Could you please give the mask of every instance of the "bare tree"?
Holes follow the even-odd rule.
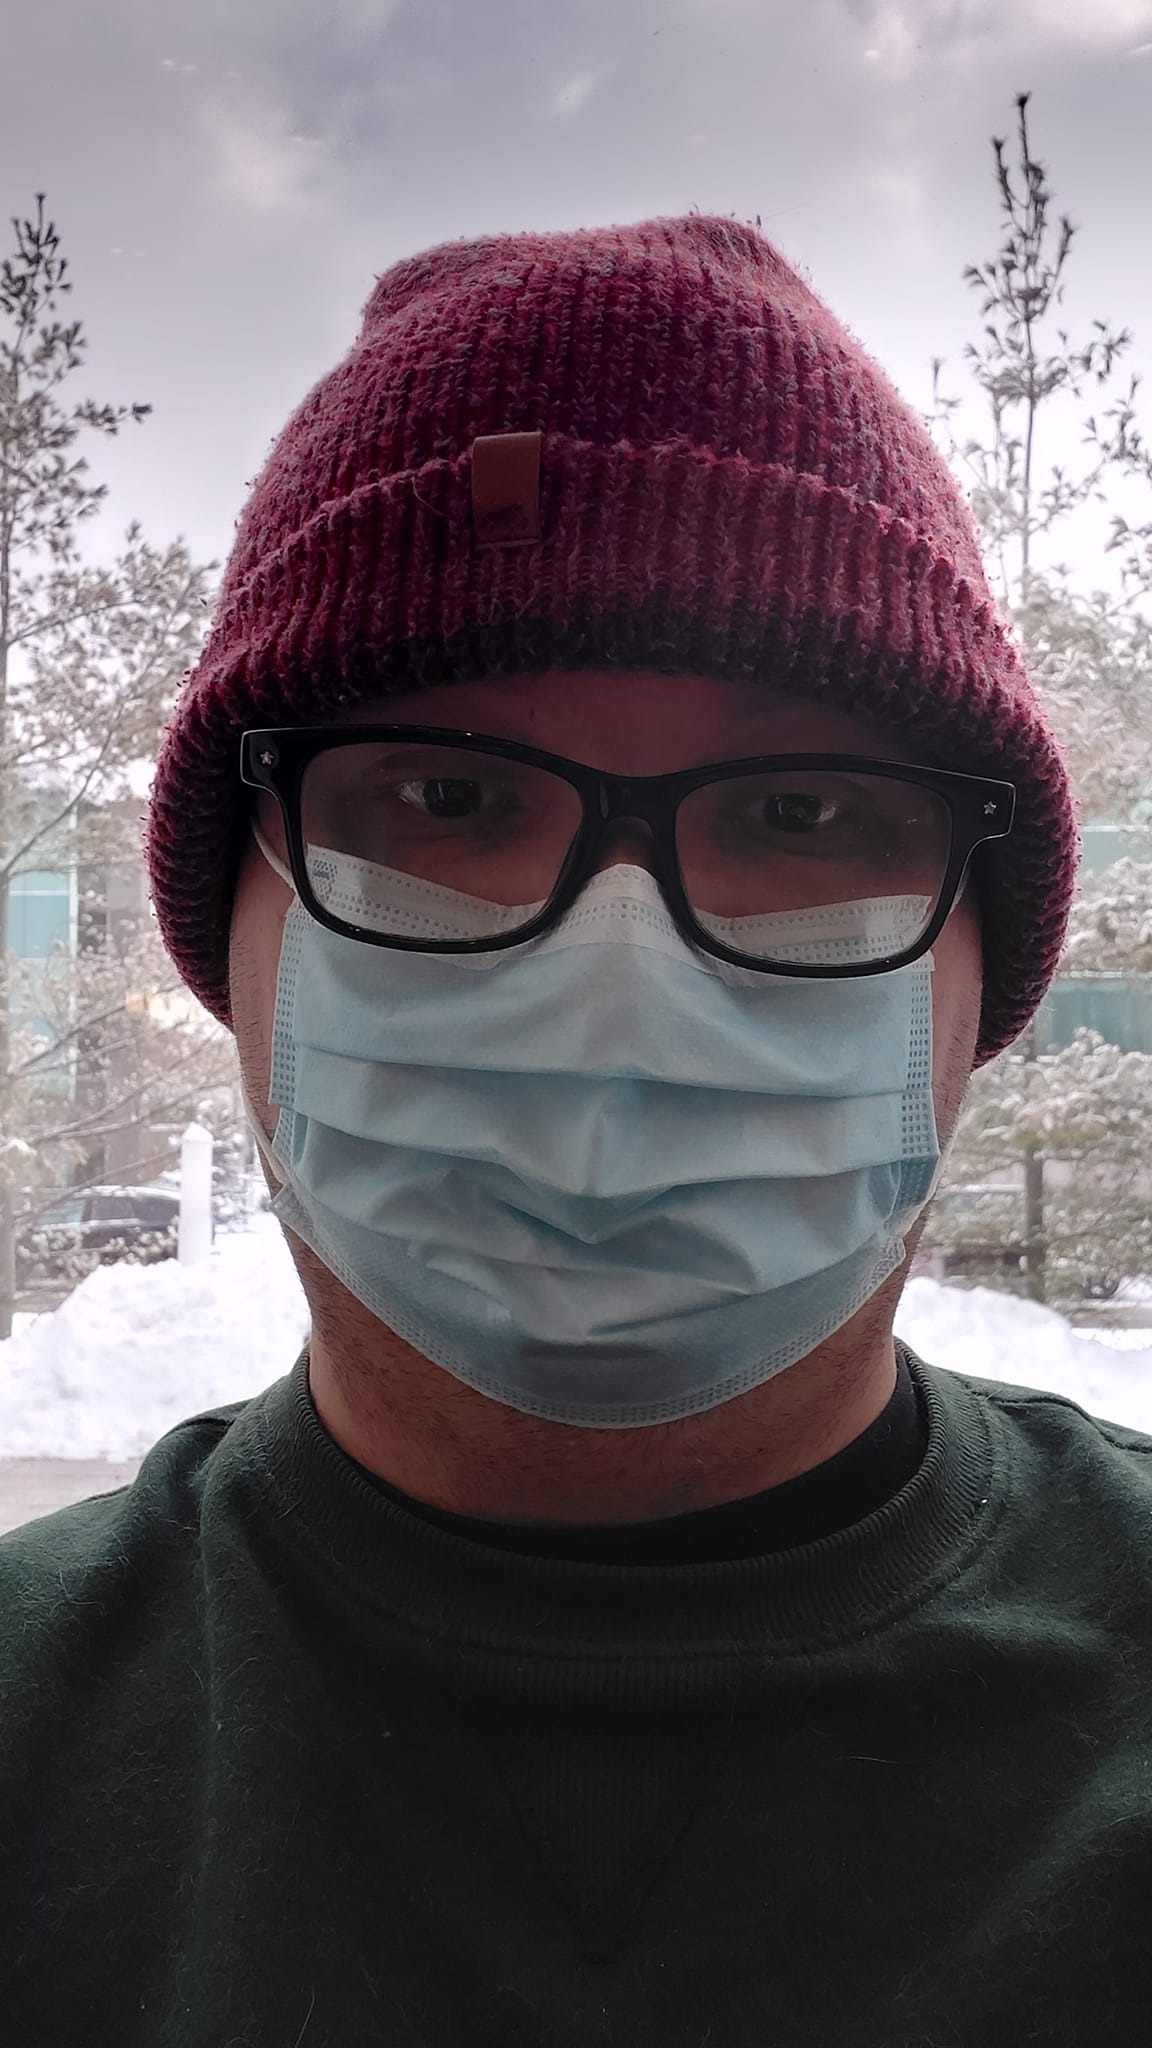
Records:
[[[154,548],[133,523],[115,560],[99,565],[82,551],[83,530],[103,506],[107,488],[91,480],[82,444],[144,420],[150,407],[71,399],[67,391],[87,352],[82,325],[59,314],[72,285],[41,195],[33,218],[13,220],[14,246],[0,266],[0,1338],[11,1331],[17,1231],[53,1180],[84,1168],[78,1124],[107,1128],[116,1117],[154,1118],[202,1092],[193,1070],[199,1060],[218,1071],[223,1053],[205,1019],[163,1008],[177,998],[177,981],[142,919],[134,932],[84,934],[84,903],[49,957],[33,965],[15,954],[11,919],[23,880],[38,872],[63,870],[87,878],[86,894],[99,899],[102,877],[140,869],[139,804],[129,800],[142,765],[154,756],[165,714],[202,638],[214,565],[196,565],[182,540]],[[166,1055],[141,1086],[138,1053],[161,1032]],[[181,1048],[175,1053],[171,1032],[183,1029]]]
[[[1099,318],[1075,340],[1060,323],[1065,275],[1077,232],[1067,215],[1054,216],[1046,170],[1032,153],[1028,124],[1029,94],[1017,98],[1017,151],[1010,164],[1006,139],[993,139],[994,163],[1003,234],[996,257],[963,273],[979,301],[981,334],[963,350],[983,420],[978,432],[961,432],[966,402],[942,390],[942,363],[934,362],[934,420],[970,493],[992,576],[1064,747],[1085,815],[1128,825],[1134,844],[1148,825],[1152,777],[1152,464],[1138,416],[1139,378],[1119,374],[1132,337]],[[1088,1241],[1107,1227],[1108,1109],[1120,1071],[1087,1042],[1044,1055],[1035,1024],[1018,1045],[977,1080],[956,1138],[949,1171],[953,1180],[976,1177],[992,1165],[1018,1168],[1024,1189],[1020,1249],[1028,1292],[1037,1300],[1068,1289],[1096,1258],[1117,1254],[1115,1232],[1110,1247]],[[1152,918],[1152,840],[1148,859],[1130,859],[1101,887],[1088,883],[1074,914],[1064,971],[1082,973],[1146,973]],[[1048,1163],[1075,1164],[1075,1135],[1091,1125],[1096,1195],[1075,1214],[1066,1192],[1077,1176],[1062,1172],[1055,1214]],[[1070,524],[1096,549],[1097,573],[1111,566],[1109,588],[1087,588],[1056,555]],[[1118,1113],[1113,1165],[1135,1209],[1148,1202],[1148,1186],[1130,1166],[1139,1149]],[[1054,441],[1076,414],[1083,456],[1075,468],[1054,460]],[[1136,1103],[1143,1084],[1149,1101],[1144,1141],[1152,1157],[1152,1061],[1138,1086],[1131,1060],[1122,1071]],[[945,1200],[930,1222],[926,1242],[948,1243],[953,1214]],[[1149,1232],[1138,1219],[1124,1234],[1128,1258],[1146,1258]],[[1134,523],[1114,507],[1118,491],[1151,509]],[[1074,1116],[1056,1113],[1063,1091],[1080,1106]],[[1100,1096],[1092,1117],[1081,1114],[1086,1088]]]

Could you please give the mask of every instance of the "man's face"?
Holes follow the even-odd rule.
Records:
[[[620,775],[645,776],[756,754],[825,751],[871,755],[880,760],[915,762],[898,735],[832,709],[750,685],[704,677],[643,672],[549,673],[457,683],[355,707],[356,721],[385,720],[466,729],[522,742]],[[233,1018],[250,1101],[269,1135],[277,1117],[267,1100],[273,1018],[283,923],[293,894],[251,842],[242,862],[233,911],[231,969]],[[941,1144],[946,1144],[955,1126],[971,1066],[982,998],[979,923],[969,894],[957,905],[933,948],[934,1096]],[[624,823],[603,859],[643,865],[647,859],[644,829]],[[282,859],[287,858],[278,817],[272,805],[261,821]],[[388,952],[379,952],[381,977],[388,973]]]

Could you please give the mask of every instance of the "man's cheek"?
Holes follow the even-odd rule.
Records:
[[[269,870],[255,847],[242,864],[234,902],[229,953],[232,1018],[241,1070],[249,1099],[267,1132],[276,1119],[268,1107],[267,1094],[278,968],[284,921],[292,894]]]

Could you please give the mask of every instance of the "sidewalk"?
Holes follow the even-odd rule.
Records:
[[[133,1481],[140,1461],[113,1462],[104,1460],[26,1459],[0,1458],[0,1533],[96,1494],[111,1492]]]

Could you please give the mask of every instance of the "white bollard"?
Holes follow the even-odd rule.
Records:
[[[178,1242],[178,1261],[186,1266],[201,1263],[210,1258],[212,1247],[212,1169],[214,1142],[211,1133],[194,1121],[184,1131],[180,1147],[181,1179]]]

